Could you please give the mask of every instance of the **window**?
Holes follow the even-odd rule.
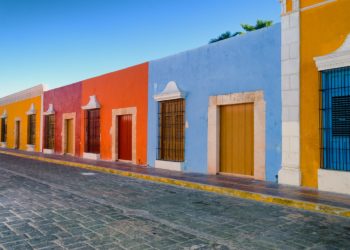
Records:
[[[36,122],[36,115],[34,114],[28,116],[28,127],[27,140],[27,144],[31,145],[35,145],[35,138]]]
[[[55,116],[53,115],[48,115],[46,116],[45,117],[45,149],[54,149],[55,137]]]
[[[321,72],[322,80],[320,94],[321,92],[320,112],[321,120],[320,124],[321,130],[321,167],[327,169],[350,171],[350,67],[343,68],[327,70]]]
[[[1,142],[6,142],[7,140],[7,118],[2,118],[1,121]]]
[[[99,154],[100,152],[100,111],[99,109],[95,109],[93,110],[89,110],[85,111],[85,129],[86,133],[85,140],[85,152]]]
[[[185,103],[184,99],[175,99],[177,100],[163,101],[159,103],[159,120],[158,122],[159,126],[158,149],[158,160],[172,161],[179,162],[184,161],[184,148],[185,126],[185,119],[184,115],[185,111]]]

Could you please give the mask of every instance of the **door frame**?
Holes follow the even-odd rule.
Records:
[[[62,130],[61,134],[62,140],[62,146],[61,151],[62,154],[66,154],[66,137],[67,133],[66,120],[68,120],[72,119],[73,121],[73,153],[67,155],[73,155],[73,157],[76,153],[75,149],[76,141],[75,135],[76,133],[76,113],[74,112],[72,113],[64,113],[62,116]]]
[[[135,107],[130,107],[128,108],[112,109],[112,125],[110,133],[112,138],[112,161],[116,161],[119,160],[118,153],[118,116],[127,115],[132,115],[132,158],[131,162],[135,164],[137,164],[136,157],[136,126],[137,121],[136,117],[137,113],[137,108]]]
[[[265,153],[266,149],[265,142],[265,121],[266,123],[264,92],[262,91],[258,91],[254,92],[250,92],[234,93],[225,95],[211,96],[209,97],[208,118],[208,174],[217,174],[220,170],[220,106],[248,103],[254,103],[254,179],[265,180],[266,176],[265,163]]]

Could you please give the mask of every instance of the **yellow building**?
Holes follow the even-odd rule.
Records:
[[[1,98],[0,99],[0,143],[1,147],[6,148],[17,149],[31,151],[41,151],[41,143],[42,119],[41,115],[42,111],[42,98],[44,89],[43,85],[39,85],[32,88]]]
[[[282,168],[278,175],[280,183],[318,188],[324,190],[350,194],[350,34],[350,0],[282,0],[282,118]]]

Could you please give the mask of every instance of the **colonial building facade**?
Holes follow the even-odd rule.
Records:
[[[282,168],[279,174],[280,183],[305,186],[318,188],[322,190],[340,192],[350,194],[350,115],[349,105],[350,101],[350,35],[350,1],[344,0],[282,0],[282,29]]]
[[[281,0],[282,6],[281,24],[242,35],[192,50],[81,81],[67,86],[47,91],[40,85],[0,99],[0,147],[7,148],[70,155],[97,160],[120,161],[163,169],[198,173],[231,175],[278,182],[284,184],[317,188],[322,190],[350,194],[350,0]]]
[[[181,171],[243,176],[263,180],[275,181],[281,165],[281,106],[280,43],[281,39],[280,24],[271,27],[168,57],[150,62],[149,70],[148,129],[148,164],[153,167]]]

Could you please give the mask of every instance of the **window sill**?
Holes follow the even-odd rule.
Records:
[[[54,150],[52,149],[43,149],[43,153],[46,154],[54,154]]]
[[[35,145],[27,144],[27,151],[33,152],[35,149]]]
[[[324,191],[340,193],[350,195],[350,172],[337,170],[319,169],[318,172],[318,184],[319,190]]]
[[[100,160],[100,154],[90,153],[88,153],[84,152],[83,154],[83,158],[85,159],[96,160]]]
[[[178,162],[168,161],[160,160],[156,160],[155,163],[155,168],[166,169],[166,170],[179,171],[183,171],[184,169],[184,162]]]

